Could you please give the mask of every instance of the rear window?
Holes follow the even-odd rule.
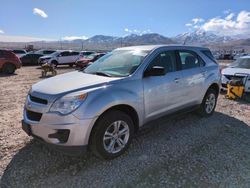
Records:
[[[5,50],[0,50],[0,57],[11,58],[15,57],[15,54],[13,52]]]
[[[201,52],[211,60],[216,63],[217,63],[216,59],[215,59],[210,50],[202,50]]]

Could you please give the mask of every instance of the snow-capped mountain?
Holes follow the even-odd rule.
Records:
[[[178,43],[181,44],[201,45],[211,44],[218,43],[225,43],[230,41],[234,39],[228,36],[219,36],[212,33],[207,32],[198,30],[198,31],[191,32],[187,32],[176,36],[177,37],[171,38],[174,40]]]
[[[117,37],[101,35],[96,35],[92,37],[85,40],[79,39],[70,41],[72,43],[82,43],[82,45],[89,47],[93,47],[93,46],[97,47],[101,47],[103,46],[112,48],[115,47],[126,46],[137,45],[156,44],[170,44],[177,43],[175,42],[169,38],[168,38],[156,33],[151,33],[149,34],[140,35],[132,34],[127,36],[121,37]],[[70,42],[68,41],[64,41],[67,43]]]

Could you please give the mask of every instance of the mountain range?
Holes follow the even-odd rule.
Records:
[[[28,44],[33,44],[37,48],[45,48],[68,49],[88,49],[97,50],[95,49],[104,50],[110,50],[118,47],[125,46],[143,45],[152,44],[176,44],[195,45],[212,47],[225,46],[235,46],[239,47],[246,46],[250,47],[250,38],[246,39],[239,39],[228,36],[219,36],[215,34],[207,32],[201,31],[195,31],[193,32],[188,32],[178,35],[174,37],[166,37],[157,33],[150,33],[141,35],[133,34],[122,37],[118,37],[101,35],[96,35],[92,37],[85,40],[81,39],[72,40],[52,41],[40,41],[28,43],[6,43],[0,42],[0,47],[17,46],[22,46]]]

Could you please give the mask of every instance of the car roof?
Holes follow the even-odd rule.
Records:
[[[180,45],[176,44],[177,45],[172,44],[170,45],[145,45],[137,46],[123,47],[115,49],[117,50],[142,50],[149,51],[154,50],[158,48],[165,47],[174,47],[178,48],[182,47],[190,49],[208,50],[208,48],[195,46]]]

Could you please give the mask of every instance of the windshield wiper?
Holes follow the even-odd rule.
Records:
[[[96,71],[98,72],[93,72],[92,74],[100,75],[101,76],[111,77],[113,76],[109,74],[104,72]]]

